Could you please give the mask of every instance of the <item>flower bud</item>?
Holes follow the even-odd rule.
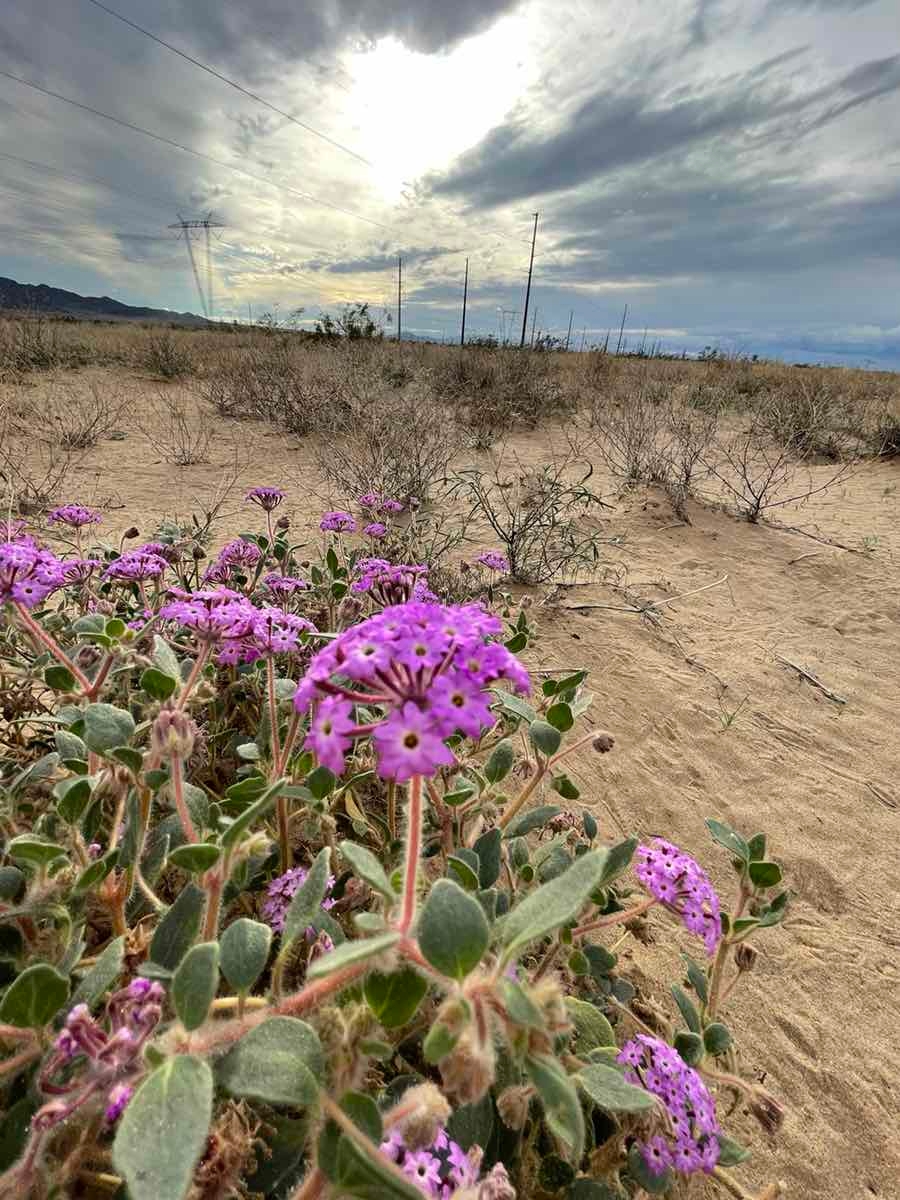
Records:
[[[748,972],[752,970],[758,957],[758,952],[754,947],[747,943],[742,942],[735,946],[734,953],[734,961],[737,967],[740,972]]]
[[[286,531],[290,526],[290,522],[289,518],[285,516],[281,516],[275,523],[275,529],[281,531]]]
[[[493,1044],[490,1040],[482,1045],[477,1042],[472,1029],[465,1029],[454,1049],[439,1064],[445,1091],[462,1105],[476,1103],[485,1095],[493,1083],[495,1068],[495,1056]]]
[[[784,1109],[772,1094],[760,1085],[755,1085],[752,1090],[752,1097],[750,1101],[750,1111],[765,1131],[771,1134],[775,1133],[781,1128],[784,1118]]]
[[[534,602],[533,597],[529,595],[524,595],[520,601],[520,609],[528,611],[527,610],[533,607]]]
[[[201,546],[194,544],[191,550],[193,561],[198,562],[207,557],[205,550]]]
[[[452,1113],[448,1102],[434,1083],[426,1082],[407,1089],[404,1093],[398,1106],[406,1114],[397,1122],[408,1149],[415,1151],[420,1150],[432,1145],[440,1130],[446,1123]]]
[[[501,1119],[508,1128],[515,1131],[523,1130],[527,1118],[530,1104],[530,1089],[523,1087],[509,1087],[502,1092],[497,1099],[497,1106]]]
[[[592,742],[592,747],[596,752],[601,754],[610,752],[613,748],[616,741],[611,734],[604,732],[598,732],[595,736]]]
[[[515,1189],[509,1179],[505,1166],[501,1163],[497,1163],[479,1185],[478,1192],[478,1200],[516,1200],[517,1194]]]
[[[140,530],[135,526],[131,526],[122,534],[123,540],[130,540],[140,536]]]
[[[199,731],[193,720],[182,712],[174,709],[163,709],[156,718],[151,731],[151,744],[155,753],[168,757],[176,757],[184,761],[189,758],[193,751],[196,737]]]

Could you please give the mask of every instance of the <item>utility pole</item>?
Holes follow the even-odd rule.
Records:
[[[251,327],[253,323],[252,306],[249,300],[247,305],[248,311],[248,321]]]
[[[565,350],[568,352],[569,348],[574,314],[574,310],[570,310],[570,315],[566,340],[565,345]]]
[[[586,325],[583,329],[581,340],[581,345],[580,350],[583,352],[585,348],[586,330]]]
[[[398,344],[402,339],[401,311],[402,303],[402,256],[398,256],[398,288],[397,311],[397,336]]]
[[[628,311],[628,304],[626,303],[624,307],[622,320],[619,333],[619,336],[615,353],[618,357],[622,345],[625,323]]]
[[[538,314],[537,308],[534,309],[533,315],[531,333],[530,343],[530,347],[534,348],[536,319]]]
[[[520,344],[520,348],[524,347],[526,334],[528,310],[532,278],[534,256],[539,213],[534,213],[534,226],[529,266],[524,310]]]
[[[469,260],[467,256],[465,263],[465,268],[464,289],[462,313],[462,319],[460,345],[464,347],[465,341],[466,311],[467,303],[467,294],[468,276]]]
[[[177,229],[183,234],[194,279],[204,316],[211,319],[214,315],[212,261],[211,246],[211,230],[215,228],[224,228],[224,223],[213,220],[212,211],[203,219],[185,219],[180,216],[177,222],[169,226],[170,229]],[[205,230],[206,266],[206,294],[204,291],[193,249],[191,234],[192,230]]]

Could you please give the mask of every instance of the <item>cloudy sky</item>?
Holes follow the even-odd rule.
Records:
[[[708,345],[799,360],[876,363],[900,368],[900,6],[896,0],[295,0],[18,0],[5,0],[0,24],[0,275],[179,310],[200,308],[184,245],[166,226],[211,211],[222,224],[214,239],[214,315],[228,319],[303,307],[307,318],[347,301],[367,300],[380,316],[396,305],[396,256],[404,256],[403,328],[424,335],[458,337],[464,262],[470,259],[470,332],[519,332],[533,214],[540,212],[533,296],[538,328],[564,334],[573,309],[575,343],[603,340],[628,305],[626,337],[694,351]],[[269,103],[258,102],[105,10],[103,5]],[[9,75],[156,135],[151,137],[24,85]]]

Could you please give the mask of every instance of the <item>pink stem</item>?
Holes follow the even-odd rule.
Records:
[[[182,711],[208,659],[211,648],[210,643],[203,643],[189,675],[183,687],[176,704],[176,710]]]
[[[70,671],[82,688],[85,693],[89,693],[92,686],[91,682],[83,672],[66,654],[51,635],[46,632],[21,603],[16,602],[15,607],[20,621],[33,637],[56,658],[58,662],[64,666]]]
[[[413,775],[409,782],[404,884],[401,917],[398,929],[404,935],[408,934],[416,916],[417,878],[418,866],[421,852],[422,830],[422,775]]]
[[[275,674],[273,658],[269,656],[266,660],[267,686],[271,737],[272,761],[280,768],[281,756],[281,749],[277,703],[275,687]]]
[[[573,937],[582,935],[595,930],[621,923],[626,923],[641,915],[658,902],[652,895],[631,909],[611,913],[577,927],[572,931]]]
[[[192,843],[196,843],[198,838],[193,826],[189,811],[184,797],[182,761],[177,755],[171,757],[171,775],[175,805],[187,840]]]

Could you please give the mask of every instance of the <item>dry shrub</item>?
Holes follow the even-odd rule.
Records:
[[[383,496],[425,498],[446,479],[450,462],[459,449],[460,435],[456,423],[447,412],[421,391],[409,389],[382,394],[362,389],[360,393],[348,395],[346,404],[331,410],[328,436],[316,449],[317,464],[327,479],[345,494],[355,497],[373,489]]]
[[[508,431],[534,429],[541,421],[573,411],[577,405],[577,392],[564,388],[554,356],[507,348],[499,349],[467,348],[443,358],[434,370],[433,385],[436,398],[440,401],[453,403],[472,446],[486,449]]]
[[[55,437],[40,426],[32,427],[21,425],[19,416],[11,416],[8,403],[0,416],[0,484],[3,494],[3,509],[25,515],[39,514],[63,498],[63,485],[84,457],[84,451],[59,446]]]
[[[167,462],[177,466],[186,466],[208,461],[208,454],[215,430],[208,414],[203,408],[189,403],[184,397],[167,395],[160,391],[156,400],[148,403],[144,415],[139,423],[140,428],[158,454]]]
[[[117,430],[128,404],[128,399],[121,389],[111,383],[92,381],[85,386],[81,383],[67,384],[56,381],[42,389],[39,397],[28,397],[19,408],[16,424],[18,432],[27,437],[35,434],[49,443],[69,451],[83,451],[91,448]]]
[[[452,491],[470,506],[467,521],[482,520],[489,526],[510,564],[510,577],[520,583],[536,584],[576,574],[580,568],[594,568],[599,560],[598,538],[585,522],[592,509],[602,507],[602,500],[587,486],[594,468],[571,446],[541,467],[527,467],[514,455],[502,450],[492,456],[490,468],[473,467],[456,472]]]
[[[590,417],[595,443],[603,461],[612,474],[622,479],[627,486],[643,483],[664,483],[668,475],[668,449],[670,438],[668,423],[668,392],[665,385],[645,378],[635,391],[619,395],[615,404],[607,404],[601,396],[592,407]]]
[[[171,331],[163,331],[159,333],[151,333],[147,343],[144,362],[145,367],[156,376],[167,379],[175,379],[193,373],[194,360],[184,341],[176,339]]]
[[[757,402],[760,423],[776,442],[794,452],[837,458],[843,457],[850,447],[853,425],[852,401],[842,387],[838,373],[814,372],[796,372],[787,376],[781,384],[768,393],[763,393]]]

